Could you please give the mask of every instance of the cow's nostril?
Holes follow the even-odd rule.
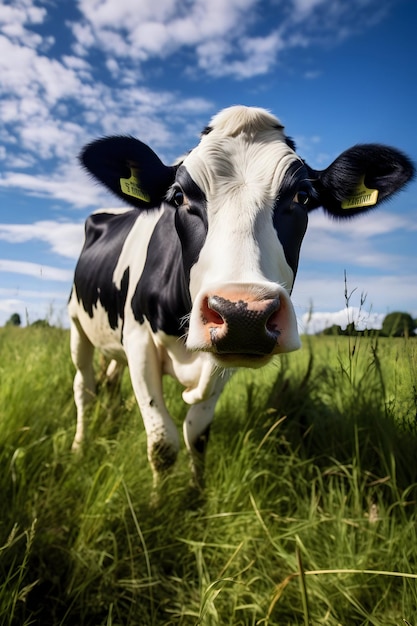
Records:
[[[279,317],[280,307],[278,303],[278,306],[268,318],[265,325],[267,331],[273,334],[278,335],[280,334],[279,325]]]
[[[211,323],[219,325],[224,324],[224,320],[221,315],[214,310],[209,307],[210,314],[210,318],[209,320]]]
[[[214,297],[205,298],[202,304],[202,316],[204,324],[208,324],[215,325],[219,326],[225,323],[224,319],[217,309],[217,299]]]

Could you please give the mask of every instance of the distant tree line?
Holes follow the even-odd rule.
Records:
[[[5,326],[21,326],[21,318],[19,314],[17,313],[13,313],[7,321],[6,320]],[[43,319],[38,319],[30,324],[30,326],[41,327],[48,327],[51,325],[50,324],[47,320]]]
[[[414,319],[410,314],[402,312],[393,312],[386,315],[383,321],[381,329],[372,329],[356,330],[354,322],[349,323],[345,330],[336,324],[323,330],[320,334],[326,335],[365,336],[400,337],[408,336],[410,337],[414,336],[417,329],[417,319]]]

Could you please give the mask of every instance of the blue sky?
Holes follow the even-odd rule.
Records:
[[[299,154],[313,167],[324,168],[341,152],[357,142],[379,142],[399,147],[417,163],[416,103],[417,3],[412,0],[129,0],[1,0],[0,9],[0,326],[16,311],[25,325],[43,317],[67,326],[66,307],[74,267],[83,239],[83,223],[90,210],[121,205],[119,201],[94,184],[80,168],[76,158],[82,146],[93,138],[110,134],[131,134],[150,144],[167,163],[195,145],[200,131],[220,108],[235,104],[263,106],[279,117],[297,144]],[[292,298],[302,330],[311,330],[346,320],[344,274],[346,270],[353,320],[377,325],[386,313],[401,309],[417,317],[417,181],[378,210],[346,224],[328,221],[319,209],[311,216]],[[361,317],[356,309],[364,292],[367,296]]]

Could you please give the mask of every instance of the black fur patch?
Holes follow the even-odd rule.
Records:
[[[120,289],[114,284],[112,278],[126,238],[140,213],[133,210],[122,214],[100,213],[90,215],[86,221],[85,234],[85,243],[75,270],[74,285],[78,301],[92,319],[94,315],[94,308],[99,301],[107,312],[110,327],[115,330],[120,320],[124,321],[124,314],[129,278],[129,269],[125,270]]]
[[[206,201],[204,195],[183,166],[177,171],[176,182],[189,200],[187,206],[174,208],[165,203],[165,210],[155,228],[148,246],[148,252],[144,269],[132,299],[132,308],[135,318],[142,323],[145,316],[149,321],[153,331],[161,330],[170,335],[184,336],[184,318],[190,313],[192,304],[189,292],[189,280],[191,268],[197,261],[207,233]],[[170,193],[166,196],[170,202]]]

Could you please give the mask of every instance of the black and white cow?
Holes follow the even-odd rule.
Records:
[[[87,219],[84,246],[77,265],[69,309],[71,321],[71,351],[76,370],[74,392],[78,415],[73,449],[77,449],[83,441],[85,406],[94,393],[93,352],[95,347],[119,363],[127,364],[147,434],[149,458],[155,477],[174,463],[180,445],[177,430],[166,408],[162,388],[162,375],[173,375],[184,387],[183,400],[190,405],[183,427],[185,443],[191,455],[193,470],[197,480],[201,477],[204,449],[217,400],[228,378],[224,372],[228,368],[264,366],[276,355],[300,348],[296,318],[290,296],[296,274],[301,243],[307,227],[308,213],[320,206],[329,214],[343,220],[368,210],[400,189],[413,176],[413,165],[403,153],[382,145],[358,145],[342,153],[325,171],[314,171],[298,156],[280,121],[265,110],[238,106],[220,111],[202,134],[200,142],[177,166],[165,166],[150,148],[134,138],[118,136],[100,139],[87,146],[81,156],[82,163],[95,177],[134,208],[96,211]]]

